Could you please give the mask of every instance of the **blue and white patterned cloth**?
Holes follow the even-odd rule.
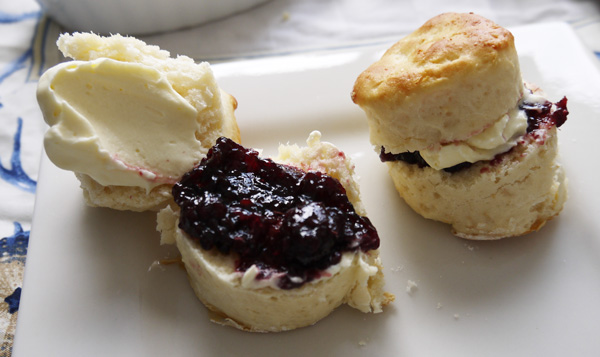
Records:
[[[292,0],[274,0],[250,11],[202,26],[173,33],[149,36],[142,39],[176,53],[186,54],[199,59],[219,59],[240,57],[248,54],[283,53],[330,46],[382,37],[392,37],[410,31],[435,14],[446,11],[472,11],[490,18],[505,26],[513,26],[542,21],[568,21],[590,49],[590,54],[600,59],[600,4],[596,1],[541,0],[523,1],[491,1],[467,0],[452,4],[443,0],[421,0],[403,1],[381,0],[370,2],[366,12],[364,0],[308,0],[300,2]],[[62,27],[46,18],[34,0],[0,0],[0,263],[0,357],[11,355],[34,206],[43,135],[46,128],[36,102],[35,91],[38,77],[46,67],[61,60],[54,43]],[[251,36],[253,26],[262,31],[260,36]],[[205,39],[201,45],[197,39]]]
[[[35,2],[22,1],[17,5],[0,7],[0,109],[0,238],[0,298],[4,303],[0,305],[0,356],[9,356],[11,351],[17,316],[34,203],[38,168],[41,151],[41,137],[45,129],[35,102],[35,90],[40,60],[36,47],[37,34],[42,26],[40,9]]]

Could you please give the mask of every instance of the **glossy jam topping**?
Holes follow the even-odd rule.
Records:
[[[206,250],[216,248],[223,254],[236,253],[236,271],[243,272],[255,264],[260,270],[257,278],[268,278],[274,274],[284,273],[277,285],[288,290],[320,277],[324,270],[340,261],[343,252],[360,250],[365,252],[379,247],[379,236],[369,219],[358,215],[349,201],[342,185],[336,179],[316,171],[306,172],[294,167],[278,164],[269,159],[260,158],[257,151],[245,148],[226,138],[220,138],[197,167],[186,174],[173,188],[173,196],[181,210],[179,227]]]
[[[536,130],[543,129],[547,129],[553,126],[560,127],[566,122],[568,113],[567,106],[567,98],[563,97],[561,100],[553,105],[551,102],[547,101],[539,103],[535,102],[530,103],[526,101],[519,104],[519,109],[524,110],[527,117],[527,135],[534,135]],[[421,168],[430,166],[422,157],[419,151],[399,153],[401,154],[386,153],[384,147],[381,147],[380,158],[381,162],[392,161],[403,161],[409,164],[415,164]],[[473,164],[469,162],[464,162],[442,170],[450,173],[459,171],[470,167]],[[504,153],[498,155],[491,161],[496,160]]]

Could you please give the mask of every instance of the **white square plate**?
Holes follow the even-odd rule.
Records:
[[[368,131],[363,112],[349,100],[354,79],[389,46],[389,42],[310,53],[298,53],[285,56],[256,58],[213,66],[222,87],[236,97],[240,105],[237,113],[244,145],[263,149],[266,155],[274,154],[279,142],[303,143],[311,130],[320,129],[324,140],[335,143],[355,161],[366,209],[379,232],[388,290],[396,295],[396,301],[381,314],[364,314],[344,306],[312,327],[276,334],[252,334],[210,323],[208,313],[189,287],[184,270],[178,265],[156,266],[152,262],[178,256],[175,248],[160,246],[153,213],[140,214],[85,207],[75,175],[55,168],[44,156],[42,165],[14,351],[15,356],[177,355],[312,356],[432,356],[536,356],[599,355],[600,349],[600,228],[598,136],[600,132],[600,74],[568,24],[546,24],[514,28],[524,78],[542,87],[553,102],[568,96],[569,119],[559,132],[560,150],[569,181],[570,197],[561,215],[538,232],[526,236],[491,242],[470,242],[453,237],[447,225],[423,219],[408,208],[396,193],[387,172],[368,142]],[[417,283],[416,289],[407,294],[408,280]]]

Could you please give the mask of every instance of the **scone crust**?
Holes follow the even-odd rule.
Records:
[[[443,143],[464,140],[490,126],[518,102],[522,95],[522,80],[513,36],[510,32],[489,20],[474,14],[445,13],[431,19],[416,31],[401,40],[388,49],[380,60],[374,63],[357,78],[352,94],[352,100],[365,111],[369,120],[372,143],[394,153],[419,150]]]

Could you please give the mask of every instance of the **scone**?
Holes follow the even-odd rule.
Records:
[[[237,104],[234,98],[220,89],[208,63],[196,63],[190,58],[183,56],[171,58],[168,52],[131,37],[116,35],[104,37],[89,33],[62,34],[56,43],[64,55],[74,59],[51,68],[41,76],[36,95],[45,120],[50,126],[45,136],[45,149],[49,157],[58,167],[75,172],[81,184],[88,205],[135,211],[157,210],[167,205],[171,200],[170,190],[176,181],[202,159],[218,137],[227,136],[239,142],[239,131],[234,114]]]
[[[495,239],[520,235],[537,230],[561,211],[566,198],[566,182],[563,170],[557,161],[557,128],[563,124],[568,113],[565,98],[555,104],[550,103],[538,88],[523,82],[512,34],[496,24],[476,14],[445,13],[435,17],[388,49],[380,60],[361,73],[354,85],[351,99],[364,110],[368,118],[371,140],[383,161],[387,162],[390,174],[399,193],[414,210],[425,217],[451,224],[454,235],[472,239]]]
[[[228,324],[247,331],[272,332],[289,330],[314,324],[344,302],[363,312],[381,312],[383,306],[393,300],[393,295],[384,292],[383,272],[379,257],[379,238],[374,227],[364,215],[352,163],[332,144],[320,142],[320,133],[314,131],[308,139],[308,147],[281,146],[276,161],[260,158],[256,151],[246,149],[222,137],[198,167],[184,176],[183,180],[174,186],[173,195],[177,205],[159,211],[157,228],[161,233],[162,243],[177,243],[193,289],[203,304],[223,318],[213,321]]]

